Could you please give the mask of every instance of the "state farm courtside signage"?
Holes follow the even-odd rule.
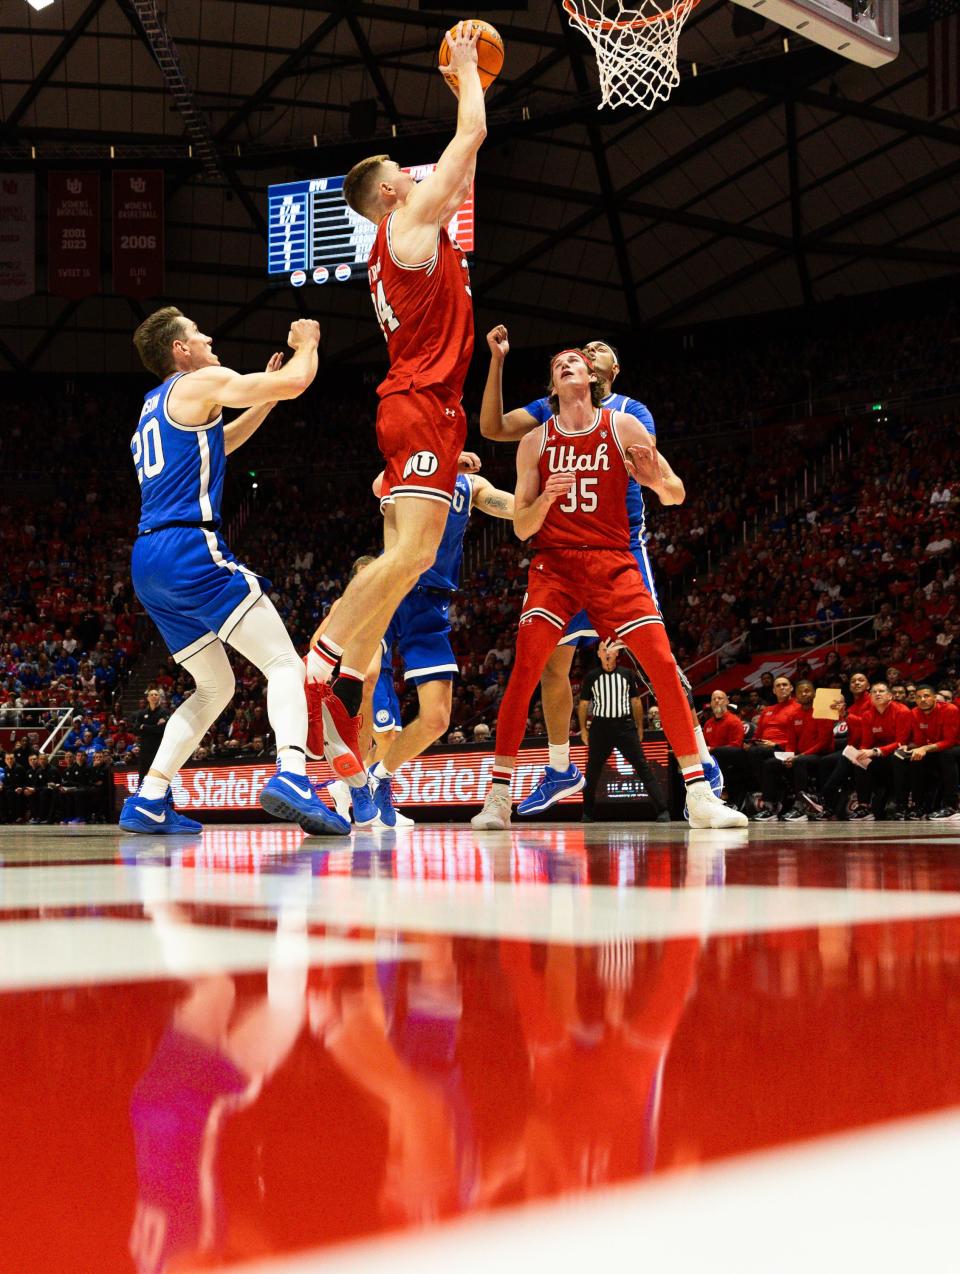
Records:
[[[119,295],[141,298],[153,297],[162,293],[164,288],[164,177],[162,170],[136,171],[114,171],[112,183],[112,237],[113,291]]]
[[[35,178],[33,174],[3,173],[0,177],[0,301],[16,301],[36,292],[35,199]]]
[[[100,235],[100,173],[88,172],[50,173],[48,179],[48,270],[47,289],[50,294],[76,300],[99,293],[101,288]]]
[[[427,753],[408,764],[393,778],[394,799],[400,807],[448,807],[481,805],[491,780],[494,757],[490,750],[452,749]],[[186,811],[205,812],[259,810],[258,798],[261,790],[276,769],[272,763],[240,763],[184,768],[174,780],[173,789],[176,805]],[[616,752],[602,771],[597,790],[598,801],[644,800],[647,793],[633,771]],[[514,800],[521,800],[531,793],[540,778],[548,757],[547,747],[535,744],[521,748],[511,790]],[[660,735],[656,740],[643,742],[646,754],[666,791],[668,748]],[[115,782],[120,799],[136,791],[138,779],[135,771],[116,771]],[[308,763],[307,771],[313,781],[325,782],[334,776],[326,762]],[[585,771],[587,748],[579,744],[571,747],[572,760]],[[565,800],[580,803],[578,794]]]

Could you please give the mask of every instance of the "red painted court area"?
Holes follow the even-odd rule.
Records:
[[[325,1267],[331,1245],[342,1245],[356,1269],[419,1234],[460,1243],[458,1221],[537,1221],[550,1199],[608,1206],[618,1186],[641,1202],[657,1180],[688,1192],[690,1209],[701,1206],[718,1169],[784,1162],[798,1145],[829,1148],[826,1138],[949,1110],[960,1103],[960,839],[927,824],[909,841],[894,827],[827,837],[701,833],[604,824],[476,834],[468,828],[419,826],[407,835],[361,834],[332,852],[286,828],[209,828],[198,842],[12,832],[5,842],[1,920],[5,1209],[4,1268],[115,1271],[219,1268],[264,1259],[275,1269]],[[631,1207],[624,1201],[618,1223],[630,1234]]]

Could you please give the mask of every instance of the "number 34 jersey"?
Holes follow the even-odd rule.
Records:
[[[382,397],[407,390],[444,384],[460,398],[473,349],[474,331],[469,272],[466,257],[442,226],[438,228],[435,250],[429,259],[414,265],[401,262],[394,253],[392,239],[393,212],[379,224],[368,264],[368,275],[375,312],[387,342],[391,368],[376,392]]]
[[[540,426],[541,433],[539,462],[540,490],[544,489],[550,474],[572,470],[576,479],[571,489],[553,503],[533,543],[534,549],[585,549],[629,550],[631,545],[626,495],[629,478],[624,461],[624,453],[617,431],[615,412],[598,407],[592,425],[582,432],[564,431],[555,415]]]

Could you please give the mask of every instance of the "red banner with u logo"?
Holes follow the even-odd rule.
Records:
[[[48,175],[48,293],[75,300],[99,293],[101,289],[100,246],[100,177],[98,172],[63,173],[55,172]]]
[[[152,297],[162,293],[164,285],[164,183],[162,171],[127,171],[114,171],[112,190],[113,291],[118,294],[138,298]]]

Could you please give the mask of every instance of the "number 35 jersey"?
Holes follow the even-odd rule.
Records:
[[[173,522],[219,524],[226,463],[222,415],[202,427],[183,425],[172,417],[167,405],[170,392],[182,374],[169,379],[146,395],[138,426],[131,440],[131,449],[141,492],[141,515],[138,527],[139,533]]]
[[[368,262],[368,275],[375,312],[387,342],[391,368],[376,392],[381,396],[444,384],[460,398],[473,349],[474,331],[469,272],[466,257],[443,227],[439,227],[433,256],[418,264],[406,264],[397,259],[392,243],[393,212],[380,223]]]
[[[571,432],[561,429],[558,417],[554,416],[540,426],[541,433],[539,463],[540,491],[544,489],[551,474],[563,471],[573,471],[575,480],[572,487],[552,504],[542,525],[533,542],[534,549],[584,549],[631,550],[630,529],[626,503],[626,492],[629,479],[613,411],[597,407],[593,424],[582,432]]]

